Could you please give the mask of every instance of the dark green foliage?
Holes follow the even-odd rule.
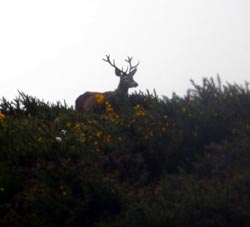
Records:
[[[93,112],[78,113],[64,103],[49,104],[20,92],[18,97],[12,101],[2,98],[0,108],[0,226],[116,226],[228,226],[248,226],[250,221],[250,95],[247,84],[243,87],[236,84],[222,85],[218,77],[216,82],[212,79],[204,79],[201,86],[192,82],[194,88],[189,90],[184,98],[175,95],[171,98],[160,98],[155,94],[134,93],[128,97],[111,97],[98,105]]]

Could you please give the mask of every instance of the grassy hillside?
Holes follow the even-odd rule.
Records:
[[[115,97],[111,100],[106,100],[101,96],[97,97],[98,105],[93,112],[79,113],[61,103],[49,104],[21,92],[13,102],[2,98],[0,105],[0,226],[52,226],[120,226],[142,226],[146,227],[159,226],[249,226],[250,220],[250,92],[247,86],[243,86],[227,84],[222,86],[219,80],[215,83],[213,79],[204,79],[202,86],[193,83],[193,88],[188,91],[185,97],[160,98],[155,94],[133,94],[127,98]]]

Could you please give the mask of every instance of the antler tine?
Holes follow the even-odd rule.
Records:
[[[102,60],[107,62],[110,63],[111,63],[110,60],[110,55],[106,55],[106,60],[104,57]]]
[[[134,57],[129,57],[128,55],[127,59],[124,60],[129,63],[130,65],[132,60],[133,58]]]
[[[139,65],[140,61],[138,61],[138,63],[134,66],[132,67],[135,68]]]
[[[139,65],[139,61],[135,66],[132,66],[132,61],[133,57],[129,57],[128,55],[127,59],[124,60],[129,63],[129,72],[130,72],[134,69]],[[127,72],[127,71],[126,70],[126,72]]]
[[[132,68],[131,62],[133,57],[129,57],[128,55],[127,59],[124,60],[129,63],[129,67],[128,68],[130,73]]]

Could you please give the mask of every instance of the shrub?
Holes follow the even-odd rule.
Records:
[[[127,97],[112,96],[109,100],[101,100],[92,112],[78,113],[64,103],[50,104],[20,92],[18,97],[11,101],[2,98],[0,105],[0,202],[1,226],[206,226],[247,226],[250,220],[249,168],[250,162],[250,122],[249,118],[250,106],[250,94],[247,83],[245,87],[235,84],[222,85],[218,77],[216,82],[212,79],[203,79],[203,85],[198,85],[192,81],[193,86],[183,98],[175,95],[171,98],[164,97],[159,98],[156,93],[135,93]]]

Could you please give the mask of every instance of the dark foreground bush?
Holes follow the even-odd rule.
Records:
[[[94,112],[78,113],[63,103],[50,104],[22,93],[12,102],[3,98],[0,105],[0,226],[134,226],[248,226],[250,221],[250,93],[247,87],[229,84],[222,86],[219,80],[216,84],[212,79],[204,79],[202,86],[193,83],[194,89],[188,91],[186,97],[158,98],[156,94],[136,93],[126,98],[116,97],[100,102]]]

